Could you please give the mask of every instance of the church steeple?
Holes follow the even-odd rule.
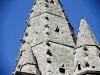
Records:
[[[70,23],[67,16],[65,16],[64,11],[62,8],[61,4],[60,4],[59,0],[36,0],[36,1],[33,7],[32,7],[29,19],[27,22],[27,26],[25,30],[25,34],[23,38],[21,39],[22,43],[22,48],[24,45],[24,49],[22,49],[27,51],[28,52],[23,51],[23,57],[20,58],[18,62],[18,65],[24,65],[25,63],[25,66],[23,66],[20,68],[22,69],[17,69],[18,66],[16,66],[15,74],[18,73],[22,73],[23,72],[31,74],[42,75],[73,75],[74,60],[73,51],[74,53],[74,48],[76,40],[74,32],[74,29]],[[35,58],[32,58],[32,56],[36,57],[37,62],[35,64],[34,59]],[[31,49],[29,49],[28,50],[27,45],[30,46]],[[16,71],[18,70],[18,72]],[[17,74],[19,75],[21,74]],[[27,64],[29,65],[26,65]]]
[[[17,64],[14,73],[13,71],[13,75],[85,75],[90,74],[100,75],[100,50],[99,45],[95,38],[95,37],[90,28],[86,20],[87,19],[82,19],[80,23],[80,25],[78,33],[78,37],[76,40],[76,37],[74,33],[74,29],[70,23],[67,16],[65,14],[61,4],[59,0],[36,0],[33,7],[32,7],[29,18],[27,22],[27,26],[24,32],[24,37],[21,39],[22,45],[19,52],[19,56],[17,60]]]
[[[80,25],[78,33],[77,43],[75,44],[77,44],[75,50],[76,52],[74,62],[74,67],[75,67],[74,71],[75,75],[88,75],[86,74],[95,75],[100,75],[100,49],[98,43],[95,38],[91,30],[90,31],[90,27],[89,27],[87,22],[86,19],[82,19],[80,23]]]

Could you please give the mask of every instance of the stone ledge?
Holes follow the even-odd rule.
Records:
[[[35,74],[27,73],[18,71],[17,72],[16,70],[15,75],[37,75]]]
[[[82,72],[79,74],[76,75],[88,75],[86,74],[93,75],[100,75],[100,71],[89,70],[85,70],[87,71]]]

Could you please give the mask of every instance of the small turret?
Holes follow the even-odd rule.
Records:
[[[100,53],[100,50],[98,42],[96,40],[94,35],[90,29],[86,20],[87,19],[82,19],[80,23],[80,26],[78,34],[77,42],[76,45],[77,43],[75,50],[76,52],[74,61],[75,71],[74,69],[75,74],[73,75],[88,75],[86,74],[93,75],[100,75],[100,55],[99,57]]]
[[[97,41],[96,40],[96,39],[89,26],[85,18],[84,18],[82,19],[81,20],[80,25],[78,33],[77,43],[77,47],[84,45],[99,45]]]
[[[29,44],[24,44],[20,50],[19,57],[17,60],[17,63],[15,71],[13,74],[14,75],[40,75],[37,62],[35,57],[33,53],[32,54],[32,50]]]

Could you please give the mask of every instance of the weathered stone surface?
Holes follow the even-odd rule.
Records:
[[[69,28],[68,21],[64,18],[59,17],[48,13],[45,13],[41,15],[36,17],[29,20],[29,24],[32,25],[26,29],[26,33],[27,32],[29,33],[27,37],[25,37],[23,38],[27,41],[25,42],[29,42],[30,41],[33,46],[40,43],[46,41],[44,40],[48,40],[62,44],[68,45],[71,46],[73,46],[74,48],[75,44],[73,38],[74,37],[70,34],[75,33],[70,31],[72,30]],[[47,24],[47,28],[46,26]],[[58,28],[58,32],[57,30]]]
[[[32,74],[36,75],[40,75],[38,70],[36,66],[34,65],[27,64],[26,66],[25,64],[21,70],[21,72],[31,73]]]
[[[35,56],[36,56],[38,63],[38,65],[42,74],[43,75],[64,75],[62,74],[66,75],[70,75],[68,74],[73,75],[74,60],[74,58],[73,53],[74,49],[69,47],[57,44],[50,42],[49,41],[49,45],[45,43],[44,43],[32,48],[33,51]],[[50,55],[46,52],[48,52],[48,49],[52,55]]]

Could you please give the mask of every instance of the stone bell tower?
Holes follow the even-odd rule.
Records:
[[[14,73],[13,71],[13,75],[73,75],[74,69],[74,54],[73,56],[75,44],[76,38],[74,34],[74,30],[69,21],[67,16],[64,14],[64,10],[63,10],[60,2],[58,1],[60,0],[36,0],[33,7],[32,7],[29,19],[27,22],[27,25],[24,36],[21,40],[22,41],[22,45],[19,52],[19,56],[17,60],[17,64]]]
[[[27,22],[27,26],[24,33],[24,37],[21,40],[22,44],[20,49],[19,50],[19,55],[16,61],[17,62],[16,67],[12,75],[100,75],[100,49],[99,45],[94,36],[88,25],[87,21],[84,19],[82,19],[80,23],[80,27],[78,33],[78,37],[77,39],[74,33],[74,29],[70,23],[67,16],[65,14],[61,4],[59,0],[36,0],[30,12],[30,14],[29,18]]]

